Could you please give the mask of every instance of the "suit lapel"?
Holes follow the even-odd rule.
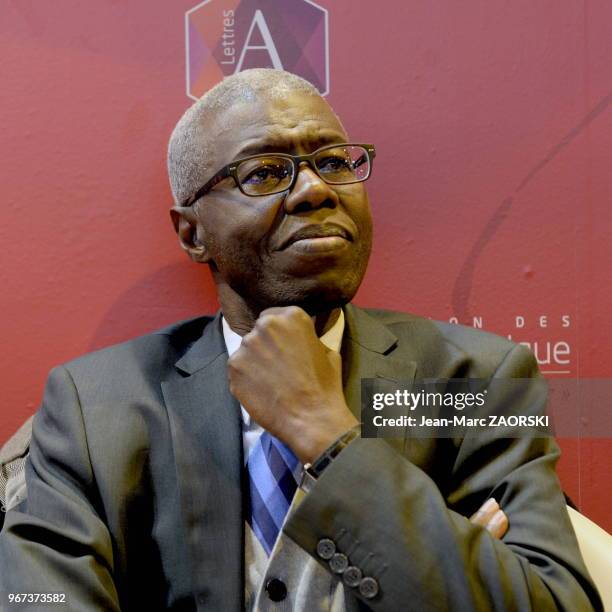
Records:
[[[243,602],[243,566],[244,552],[243,539],[244,521],[242,507],[241,480],[243,455],[239,404],[229,392],[226,364],[227,354],[221,330],[220,315],[206,326],[202,335],[176,364],[176,371],[161,385],[170,420],[177,479],[192,568],[192,588],[198,603],[198,609],[219,610],[241,609]]]
[[[398,345],[398,339],[390,329],[365,311],[349,304],[345,308],[346,326],[342,349],[343,359],[343,375],[345,394],[348,404],[355,416],[359,417],[360,413],[361,380],[365,378],[383,378],[392,381],[413,381],[416,371],[416,362],[410,359],[396,359],[394,354]]]
[[[361,414],[361,380],[371,378],[382,378],[393,382],[414,380],[417,367],[416,362],[409,358],[399,359],[394,357],[399,341],[390,329],[365,311],[349,304],[345,308],[346,325],[342,348],[344,389],[346,401],[354,415],[360,420]],[[408,354],[404,349],[403,354]]]

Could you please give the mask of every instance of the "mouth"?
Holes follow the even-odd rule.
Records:
[[[352,237],[348,231],[339,225],[331,224],[322,225],[314,224],[301,228],[289,236],[280,246],[280,251],[292,247],[305,251],[319,251],[332,250],[346,246],[347,243],[352,241]]]

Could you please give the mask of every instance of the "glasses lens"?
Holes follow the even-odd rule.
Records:
[[[291,183],[293,174],[293,163],[290,159],[279,157],[269,156],[271,157],[260,157],[249,159],[244,161],[238,166],[237,171],[238,179],[244,192],[253,195],[262,195],[280,192],[288,188]]]
[[[344,145],[336,147],[324,149],[317,157],[315,162],[320,176],[327,182],[333,184],[353,183],[366,180],[370,174],[370,163],[368,153],[366,149],[360,146],[352,145]]]

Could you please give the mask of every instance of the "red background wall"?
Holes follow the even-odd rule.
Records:
[[[575,1],[477,0],[469,2],[319,0],[329,10],[331,101],[356,141],[375,142],[378,152],[370,192],[376,226],[375,247],[368,275],[356,301],[362,305],[394,308],[473,325],[535,344],[548,377],[608,378],[612,372],[610,312],[612,248],[606,239],[612,219],[612,72],[612,5],[604,0]],[[185,95],[184,12],[198,3],[194,0],[155,3],[137,0],[31,2],[2,0],[0,25],[1,217],[1,402],[0,443],[37,407],[48,370],[59,362],[181,319],[217,308],[208,271],[189,263],[178,247],[167,212],[171,199],[165,171],[165,148],[170,131],[190,101]],[[561,439],[564,454],[559,468],[565,489],[589,516],[611,531],[610,440]],[[546,348],[557,346],[559,363],[546,363]],[[524,317],[524,327],[516,327],[516,316]]]

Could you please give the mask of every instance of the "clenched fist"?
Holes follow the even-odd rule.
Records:
[[[288,445],[303,463],[312,462],[337,438],[358,423],[345,402],[342,387],[340,354],[328,349],[317,337],[312,319],[300,307],[272,308],[262,311],[252,330],[243,337],[241,347],[229,358],[228,367],[230,390],[258,424]]]

